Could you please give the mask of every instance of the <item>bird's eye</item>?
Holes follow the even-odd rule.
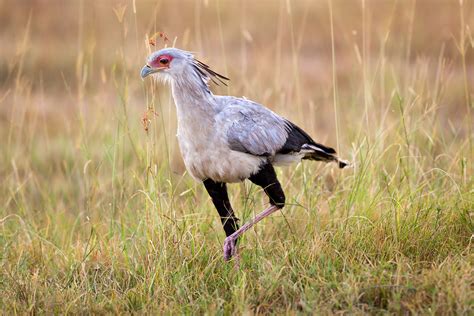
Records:
[[[167,65],[169,63],[169,59],[165,58],[161,58],[159,61],[159,63],[163,65]]]

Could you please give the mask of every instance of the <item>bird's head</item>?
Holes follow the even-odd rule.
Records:
[[[219,82],[226,85],[225,80],[229,80],[228,78],[217,73],[205,64],[194,58],[193,54],[189,52],[175,48],[164,48],[151,54],[147,59],[147,63],[141,70],[140,76],[143,78],[153,74],[159,79],[167,80],[176,79],[180,77],[186,77],[195,79],[198,84],[208,91],[207,84],[210,80],[217,84]]]
[[[154,52],[148,56],[146,65],[142,68],[141,73],[141,77],[144,78],[152,74],[157,74],[158,77],[165,76],[164,80],[168,76],[173,77],[182,73],[184,68],[193,61],[193,56],[191,53],[175,48],[166,48],[155,52]]]

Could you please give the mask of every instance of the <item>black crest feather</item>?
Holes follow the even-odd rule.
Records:
[[[194,59],[194,61],[193,65],[195,69],[202,78],[206,78],[211,81],[215,84],[219,86],[219,82],[220,83],[224,85],[227,86],[227,83],[224,81],[229,81],[230,79],[214,71],[206,64],[196,59]]]

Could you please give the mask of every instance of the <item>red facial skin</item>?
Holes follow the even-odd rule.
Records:
[[[154,68],[169,68],[169,66],[173,58],[172,56],[165,54],[161,55],[160,55],[155,58],[150,62],[150,66]],[[166,61],[168,62],[163,62]]]

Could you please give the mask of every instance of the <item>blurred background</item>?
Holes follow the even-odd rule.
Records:
[[[444,159],[449,167],[449,152],[463,152],[455,158],[472,157],[470,132],[472,119],[470,107],[474,77],[474,61],[472,27],[474,20],[474,5],[473,1],[254,1],[17,1],[1,0],[0,5],[0,135],[2,142],[0,151],[1,205],[13,212],[20,206],[14,203],[19,185],[23,183],[34,201],[43,201],[55,192],[60,194],[62,203],[71,197],[71,208],[88,204],[100,194],[107,201],[116,201],[115,191],[118,180],[121,195],[132,194],[138,185],[128,175],[143,179],[153,167],[167,173],[165,178],[183,175],[184,169],[175,138],[175,113],[168,87],[139,79],[139,72],[150,52],[166,46],[174,46],[195,52],[196,56],[231,79],[229,87],[212,87],[216,93],[244,96],[266,105],[309,131],[317,140],[338,148],[342,156],[356,161],[359,154],[379,145],[382,160],[400,152],[394,148],[404,143],[408,149],[402,156],[423,157],[422,165],[432,167]],[[49,183],[48,191],[43,191],[42,183]],[[89,184],[88,171],[93,174]]]
[[[164,1],[17,1],[1,0],[0,5],[0,37],[1,43],[0,66],[0,135],[9,142],[3,146],[1,171],[4,175],[13,158],[30,146],[54,146],[56,141],[71,142],[81,134],[81,142],[98,129],[114,129],[122,109],[127,108],[127,132],[138,138],[146,136],[141,129],[141,116],[150,105],[163,104],[162,115],[169,119],[160,132],[168,134],[171,156],[175,155],[173,104],[169,100],[167,87],[157,86],[157,99],[150,100],[143,81],[137,76],[149,51],[172,45],[195,52],[196,56],[231,78],[230,87],[214,89],[218,93],[228,93],[253,99],[272,108],[308,129],[316,138],[347,149],[354,140],[347,132],[346,126],[370,137],[386,124],[387,110],[397,92],[402,98],[425,99],[416,111],[436,110],[436,124],[444,130],[456,129],[455,134],[465,136],[467,131],[466,85],[472,87],[474,79],[471,26],[474,18],[473,1],[315,1],[181,1],[172,3]],[[463,64],[460,43],[462,33],[464,37],[465,70]],[[336,116],[339,123],[340,139],[336,140],[335,126]],[[181,173],[183,165],[176,161],[175,169]],[[165,41],[156,32],[163,32],[169,41]],[[154,37],[155,46],[149,44],[149,37]]]
[[[63,313],[66,305],[79,313],[101,305],[118,313],[150,306],[195,312],[195,302],[201,302],[200,312],[226,305],[228,312],[241,305],[241,311],[286,311],[295,308],[326,306],[325,312],[387,310],[397,313],[467,314],[472,297],[470,249],[472,239],[474,52],[474,0],[442,0],[224,1],[0,0],[0,225],[1,269],[8,272],[0,276],[0,300],[26,313],[36,309]],[[338,149],[341,157],[354,161],[354,168],[339,173],[330,165],[304,163],[278,171],[288,197],[288,206],[244,240],[248,269],[237,275],[221,261],[222,226],[204,188],[187,175],[177,146],[175,108],[167,86],[138,76],[148,54],[165,46],[174,46],[195,52],[196,57],[231,79],[228,87],[211,87],[215,93],[245,96],[267,106],[299,125],[318,141]],[[245,220],[267,200],[249,183],[231,186],[231,199],[239,217]]]
[[[28,192],[25,203],[44,201],[52,194],[61,194],[61,203],[71,198],[69,209],[90,204],[98,195],[107,201],[116,201],[115,188],[124,197],[137,190],[137,182],[129,181],[129,175],[148,181],[150,167],[165,173],[165,178],[181,177],[185,170],[177,147],[174,105],[168,87],[139,78],[139,72],[150,52],[166,46],[174,46],[195,52],[196,56],[231,79],[229,87],[213,87],[215,93],[244,96],[266,105],[309,131],[317,140],[337,148],[343,157],[357,161],[357,155],[377,146],[382,160],[399,154],[398,144],[407,144],[407,151],[402,156],[422,157],[424,166],[432,167],[444,159],[450,162],[445,153],[463,151],[456,159],[472,155],[472,146],[466,145],[472,119],[470,108],[474,78],[474,61],[472,27],[474,20],[474,5],[473,1],[246,1],[41,1],[17,1],[1,0],[0,5],[0,136],[3,140],[0,149],[1,204],[11,211],[18,211],[14,201],[20,183]],[[399,170],[396,164],[387,163],[386,168]],[[43,191],[42,183],[49,183],[48,189]]]

